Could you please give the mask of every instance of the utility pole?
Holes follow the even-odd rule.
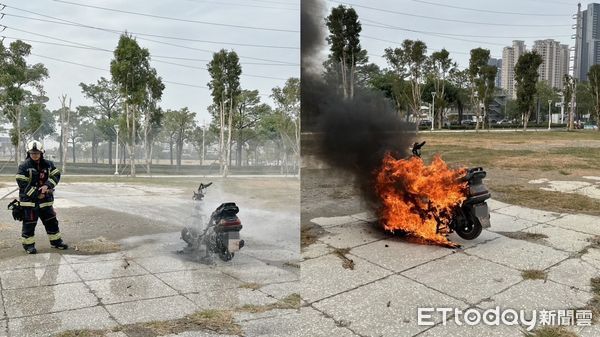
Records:
[[[579,59],[582,55],[582,28],[581,7],[581,3],[578,3],[578,7],[577,14],[572,17],[576,20],[575,29],[575,34],[571,37],[575,39],[575,43],[573,61],[574,59],[573,68],[573,78],[580,80],[581,64],[579,64]]]

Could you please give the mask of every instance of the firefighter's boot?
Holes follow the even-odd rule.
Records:
[[[58,240],[54,240],[50,241],[50,243],[53,248],[58,248],[56,249],[64,250],[68,249],[68,245],[64,243],[62,239],[56,239]]]
[[[27,254],[36,254],[37,252],[37,251],[34,244],[23,244],[23,248],[24,248]]]

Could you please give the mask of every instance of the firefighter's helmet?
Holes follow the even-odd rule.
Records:
[[[34,141],[30,141],[27,145],[27,153],[29,153],[32,151],[40,151],[38,152],[44,153],[44,148],[42,143],[36,140],[32,140]]]

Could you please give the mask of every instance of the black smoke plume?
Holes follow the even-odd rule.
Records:
[[[319,54],[323,53],[326,47],[324,18],[326,9],[325,2],[320,0],[303,0],[301,4],[301,87],[302,125],[303,133],[309,134],[316,147],[312,152],[331,166],[349,172],[355,176],[360,185],[365,200],[372,206],[377,206],[374,188],[374,173],[380,166],[385,152],[392,152],[396,158],[408,157],[410,149],[414,135],[414,126],[410,127],[401,120],[390,101],[381,94],[367,89],[357,89],[353,99],[345,99],[341,94],[336,84],[327,84],[322,76],[323,68],[319,60]]]

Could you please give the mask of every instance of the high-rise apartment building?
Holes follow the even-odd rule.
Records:
[[[508,97],[515,99],[516,97],[516,92],[514,76],[514,68],[520,56],[526,52],[526,49],[524,41],[518,40],[514,40],[512,47],[505,47],[503,50],[502,60],[501,83],[501,87],[505,90]]]
[[[501,82],[502,76],[502,59],[490,58],[488,62],[488,65],[497,67],[497,71],[495,81],[495,86],[498,87],[502,87],[502,80]]]
[[[563,76],[568,73],[569,67],[569,50],[567,45],[562,45],[557,41],[550,39],[540,40],[535,41],[532,50],[536,52],[541,56],[543,61],[539,68],[539,80],[547,82],[549,86],[560,90],[563,86]]]
[[[574,68],[574,77],[582,81],[586,81],[588,72],[590,67],[595,64],[600,64],[600,23],[599,19],[600,13],[600,4],[596,3],[592,3],[588,5],[586,10],[581,11],[579,20],[578,21],[579,28],[576,34],[577,41],[576,42],[576,56]]]

